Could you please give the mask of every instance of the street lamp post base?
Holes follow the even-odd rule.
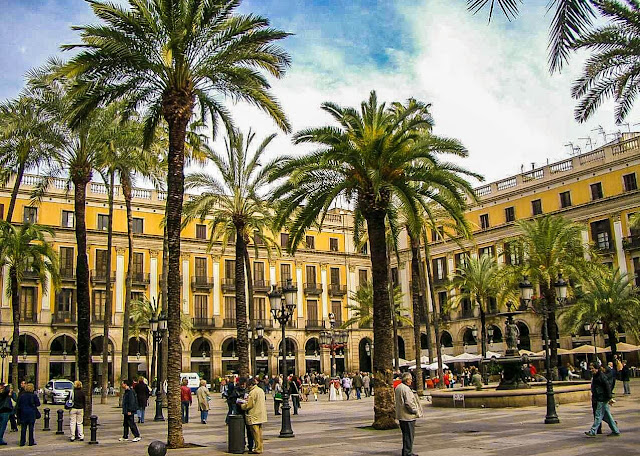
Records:
[[[294,433],[291,426],[290,411],[291,407],[289,403],[289,399],[288,394],[283,394],[282,403],[282,413],[281,430],[279,434],[279,438],[291,438],[295,437]]]
[[[165,419],[162,413],[162,401],[160,397],[159,396],[156,400],[156,413],[154,419],[154,421],[165,421]]]
[[[555,395],[551,381],[547,381],[547,390],[546,394],[547,396],[547,412],[545,418],[545,424],[559,424],[560,422],[559,418],[558,418],[556,410]]]

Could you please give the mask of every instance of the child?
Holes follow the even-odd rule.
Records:
[[[318,393],[319,389],[318,385],[315,381],[312,383],[311,390],[315,401],[319,400],[318,399]]]

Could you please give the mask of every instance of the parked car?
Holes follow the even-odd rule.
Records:
[[[43,401],[45,405],[49,402],[56,405],[57,403],[64,404],[73,388],[73,382],[66,379],[52,379],[45,385],[43,392]]]
[[[180,377],[181,381],[186,378],[188,382],[187,386],[189,387],[192,393],[196,392],[200,385],[200,377],[198,373],[180,373]],[[211,388],[211,384],[207,383],[206,386],[210,391]]]

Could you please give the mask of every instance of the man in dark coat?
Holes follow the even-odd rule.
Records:
[[[150,393],[148,385],[144,382],[144,378],[140,377],[134,388],[135,393],[137,398],[138,410],[137,408],[138,423],[144,423],[145,415],[145,409],[148,403]]]
[[[133,442],[137,442],[140,441],[140,435],[134,419],[138,406],[138,402],[134,390],[131,388],[132,384],[132,380],[127,380],[122,383],[122,387],[124,391],[124,394],[122,402],[123,424],[123,436],[118,441],[129,441],[129,430],[130,428],[134,436]]]
[[[594,422],[590,430],[584,433],[589,437],[595,437],[598,429],[601,425],[603,420],[607,423],[611,430],[611,436],[619,436],[620,432],[610,412],[609,406],[612,396],[610,380],[605,372],[604,368],[599,368],[591,363],[590,368],[593,377],[591,385],[592,400],[596,403]]]

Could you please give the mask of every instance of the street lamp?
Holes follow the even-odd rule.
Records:
[[[556,424],[560,422],[556,411],[555,397],[551,377],[550,341],[548,328],[549,304],[544,298],[538,298],[537,300],[541,306],[544,323],[545,351],[545,355],[546,373],[547,381],[546,385],[547,389],[547,412],[545,418],[545,424]],[[533,286],[526,276],[519,285],[521,302],[527,307],[533,303]],[[560,273],[557,280],[554,284],[555,295],[557,303],[561,305],[565,303],[567,298],[567,282],[563,279]]]
[[[255,327],[255,331],[249,330],[248,335],[252,345],[252,352],[251,350],[252,357],[252,361],[253,375],[257,376],[258,372],[257,365],[257,359],[256,342],[262,340],[264,336],[264,327],[261,321],[258,321]],[[263,353],[263,351],[260,352]]]
[[[8,341],[3,337],[0,341],[0,356],[2,364],[2,373],[0,379],[0,381],[4,382],[4,367],[5,359],[8,355]]]
[[[335,361],[336,350],[345,346],[348,340],[348,333],[345,331],[336,331],[335,327],[336,323],[335,314],[329,312],[330,331],[322,331],[320,334],[320,345],[324,348],[329,348],[331,351],[331,376],[336,378],[337,372],[336,359]],[[370,346],[367,352],[368,356],[370,352]]]
[[[281,293],[273,284],[271,290],[268,294],[273,318],[280,323],[281,327],[282,347],[282,368],[284,384],[282,395],[282,418],[281,429],[279,437],[286,438],[295,437],[291,426],[289,398],[289,388],[287,371],[286,350],[286,325],[289,320],[293,318],[295,307],[296,307],[295,300],[297,292],[297,287],[293,285],[290,278],[285,283]]]
[[[593,324],[593,326],[589,323],[584,324],[585,331],[591,333],[593,338],[594,352],[594,362],[598,364],[598,354],[597,349],[596,338],[597,334],[603,330],[603,321],[599,320]]]
[[[167,318],[164,313],[161,313],[156,321],[153,317],[150,323],[154,336],[154,341],[157,347],[157,356],[156,367],[157,371],[156,406],[156,411],[154,421],[165,421],[162,410],[162,398],[164,383],[162,376],[162,345],[165,333],[167,329]]]

